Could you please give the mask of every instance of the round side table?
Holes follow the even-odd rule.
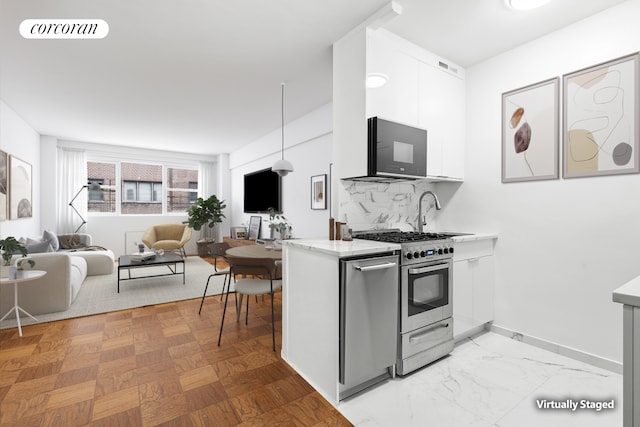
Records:
[[[38,270],[21,270],[15,279],[7,277],[0,278],[0,284],[10,283],[14,283],[14,305],[0,320],[3,321],[10,313],[15,312],[19,333],[22,337],[22,330],[20,320],[20,315],[19,310],[36,321],[38,320],[18,305],[18,284],[43,277],[46,273],[46,271]]]

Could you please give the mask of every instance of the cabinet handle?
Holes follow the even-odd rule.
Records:
[[[383,264],[374,265],[366,266],[355,266],[354,268],[359,271],[363,272],[376,270],[385,269],[391,268],[397,265],[396,263],[387,263]]]

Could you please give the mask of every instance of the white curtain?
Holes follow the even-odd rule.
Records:
[[[216,169],[215,164],[204,162],[200,162],[199,169],[200,173],[199,180],[199,197],[206,199],[216,192],[215,184],[216,178]],[[216,241],[221,241],[220,234],[220,226],[215,226],[213,232],[213,236],[210,230],[201,229],[202,237],[207,238],[212,238]]]
[[[88,200],[88,191],[82,187],[86,185],[88,181],[87,172],[87,164],[85,152],[61,147],[58,150],[57,160],[58,164],[57,189],[57,200],[59,201],[57,209],[57,232],[61,234],[74,232],[82,222],[82,218],[88,220],[88,212],[87,208]],[[73,206],[80,214],[80,216],[68,205],[77,193],[78,195],[73,202]],[[78,231],[79,232],[86,232],[86,225]]]

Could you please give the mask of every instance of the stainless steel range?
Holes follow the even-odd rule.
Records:
[[[397,243],[401,243],[400,284],[400,310],[398,346],[398,355],[396,367],[397,374],[405,375],[450,353],[453,349],[452,270],[452,257],[454,250],[452,241],[453,233],[403,232],[396,230],[380,230],[373,232],[355,233],[354,238]]]

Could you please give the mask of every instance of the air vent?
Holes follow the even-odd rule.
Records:
[[[440,61],[439,60],[438,65],[439,67],[453,74],[458,74],[458,69],[454,67],[449,66],[447,63]]]

